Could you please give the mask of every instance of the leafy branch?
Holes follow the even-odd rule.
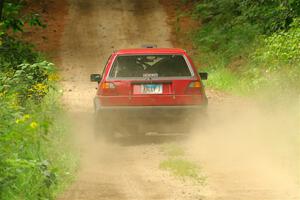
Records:
[[[37,13],[22,14],[21,12],[24,6],[24,2],[22,1],[17,1],[9,0],[3,1],[5,0],[0,0],[0,29],[1,35],[5,34],[10,29],[14,32],[23,32],[25,24],[27,24],[30,26],[36,26],[45,27],[45,24],[43,24],[40,15]]]

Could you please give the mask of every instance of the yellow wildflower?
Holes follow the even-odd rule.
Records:
[[[23,117],[24,120],[26,120],[30,118],[30,115],[29,114],[25,114]]]
[[[31,87],[33,88],[28,89],[28,93],[27,95],[29,98],[34,97],[42,97],[46,94],[47,94],[49,87],[47,84],[39,83],[36,84]]]
[[[38,83],[32,87],[34,88],[34,89],[39,92],[46,92],[48,90],[48,86],[42,83]]]
[[[19,124],[23,122],[23,119],[16,119],[16,123]]]
[[[48,78],[49,81],[57,81],[61,78],[57,75],[59,74],[53,73],[49,75]]]
[[[36,122],[31,122],[30,126],[33,130],[34,129],[38,127],[38,123]]]

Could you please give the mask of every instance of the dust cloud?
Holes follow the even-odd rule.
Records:
[[[81,154],[80,172],[75,183],[61,199],[78,199],[82,197],[92,199],[109,196],[113,199],[150,199],[157,196],[161,199],[194,199],[199,196],[209,200],[296,200],[300,199],[299,187],[300,165],[300,103],[298,98],[283,99],[264,97],[259,99],[234,97],[230,96],[217,100],[218,97],[208,94],[211,96],[208,108],[208,119],[204,124],[202,120],[197,120],[192,128],[192,134],[180,137],[151,135],[147,136],[137,136],[117,138],[112,142],[106,142],[101,138],[96,139],[95,135],[93,115],[90,111],[75,112],[71,114],[74,121],[73,128],[74,137]],[[207,193],[189,185],[185,186],[171,177],[165,175],[158,167],[163,158],[159,150],[162,145],[169,142],[185,146],[187,151],[187,159],[195,162],[201,167],[201,171],[207,178],[206,185]]]
[[[190,152],[192,159],[197,160],[203,167],[207,171],[210,183],[221,199],[251,199],[299,199],[300,195],[299,191],[300,163],[300,97],[286,98],[279,96],[271,98],[265,95],[255,95],[256,98],[242,99],[231,97],[218,103],[212,101],[209,107],[209,120],[205,125],[199,120],[193,128],[193,134],[186,145]]]
[[[61,48],[62,66],[62,85],[64,89],[64,101],[70,109],[69,115],[72,120],[73,136],[80,155],[80,165],[77,177],[73,184],[59,199],[63,200],[102,199],[168,199],[172,200],[177,199],[193,200],[197,199],[224,200],[271,200],[300,199],[298,193],[299,143],[299,101],[288,102],[289,106],[267,102],[249,103],[244,100],[221,100],[219,105],[216,101],[216,97],[212,96],[209,107],[209,122],[204,126],[197,122],[192,135],[190,139],[185,140],[181,137],[174,141],[172,136],[162,137],[156,136],[118,140],[114,143],[108,143],[95,139],[94,132],[92,100],[95,94],[95,85],[87,81],[90,74],[100,72],[108,57],[114,49],[137,47],[145,43],[154,43],[161,47],[168,47],[173,46],[169,40],[171,32],[165,20],[166,16],[158,1],[123,0],[119,1],[105,0],[97,1],[71,0],[70,5],[69,16],[67,21]],[[160,153],[161,143],[176,142],[185,144],[190,153],[190,160],[196,160],[202,168],[203,173],[207,174],[207,182],[216,194],[212,197],[202,198],[202,191],[191,187],[167,175],[158,168],[160,162],[164,159]]]

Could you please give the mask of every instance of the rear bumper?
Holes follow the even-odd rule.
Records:
[[[207,104],[199,105],[192,105],[170,106],[100,106],[99,104],[95,106],[95,110],[99,120],[107,126],[113,129],[122,129],[130,128],[134,130],[159,131],[160,132],[170,132],[170,130],[178,132],[183,132],[187,130],[187,128],[191,127],[197,117],[206,116],[206,112]],[[96,98],[96,103],[98,102]]]
[[[121,120],[130,118],[133,120],[142,121],[140,120],[171,119],[177,119],[190,118],[196,115],[200,115],[206,112],[207,104],[197,105],[191,105],[169,106],[105,106],[97,105],[97,99],[95,105],[95,111],[98,115],[107,119],[115,120],[116,118]]]
[[[190,105],[186,106],[107,106],[103,107],[101,106],[96,109],[97,112],[110,113],[117,114],[115,113],[134,114],[139,114],[139,113],[143,115],[148,114],[155,114],[153,113],[162,114],[166,114],[171,113],[169,114],[184,113],[196,113],[201,112],[205,110],[207,106],[205,105]]]
[[[109,114],[111,113],[115,115],[118,114],[124,114],[128,115],[132,114],[135,115],[139,114],[143,115],[150,114],[156,114],[159,115],[155,117],[157,117],[163,115],[171,115],[183,113],[197,113],[201,112],[206,111],[207,106],[207,102],[200,105],[185,105],[165,106],[101,106],[97,98],[94,99],[95,110],[96,112],[100,112],[104,114],[106,113]]]

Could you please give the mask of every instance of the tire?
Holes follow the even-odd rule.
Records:
[[[105,119],[101,112],[99,101],[97,97],[95,97],[94,100],[94,111],[95,109],[94,116],[94,135],[97,140],[112,141],[113,141],[114,137],[114,133],[112,130],[110,122],[105,120]]]

